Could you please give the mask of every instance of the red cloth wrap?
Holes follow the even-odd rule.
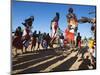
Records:
[[[70,41],[74,41],[74,33],[69,32],[68,28],[67,30],[66,28],[65,33],[66,40]]]

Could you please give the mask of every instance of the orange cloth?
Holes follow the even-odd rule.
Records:
[[[65,31],[65,36],[68,41],[74,41],[74,33],[69,32],[69,30],[67,28]]]

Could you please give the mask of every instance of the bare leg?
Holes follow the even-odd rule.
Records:
[[[21,54],[23,54],[23,49],[21,49]]]
[[[33,43],[31,46],[31,51],[33,51]]]
[[[18,56],[17,55],[17,48],[15,48],[15,53],[14,57]]]
[[[40,42],[38,42],[38,46],[37,50],[40,49]]]
[[[25,52],[23,53],[27,53],[27,47],[24,47]]]

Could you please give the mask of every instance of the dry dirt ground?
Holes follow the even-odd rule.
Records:
[[[33,73],[48,72],[55,72],[62,71],[77,70],[89,70],[94,68],[91,66],[90,65],[90,56],[88,51],[87,53],[87,49],[86,47],[82,47],[81,52],[80,50],[80,53],[78,49],[76,48],[58,48],[55,44],[54,48],[44,49],[41,47],[40,50],[35,50],[38,48],[34,48],[36,49],[32,51],[30,50],[30,46],[27,51],[29,52],[23,54],[22,55],[21,50],[17,50],[17,52],[20,54],[16,57],[12,57],[12,74],[22,74]],[[15,53],[13,49],[12,53],[13,51],[13,55]],[[89,56],[89,58],[85,58],[88,56]],[[77,53],[79,52],[79,54]]]

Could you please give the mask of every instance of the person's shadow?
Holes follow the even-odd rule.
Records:
[[[91,64],[91,62],[88,55],[86,58],[87,59],[84,59],[82,63],[79,67],[79,70],[88,70],[90,68],[88,66],[92,65]]]
[[[82,54],[81,58],[82,57],[84,60],[84,55],[87,51],[88,53],[88,46],[84,46],[86,47],[81,47],[83,48],[79,49],[78,50],[77,56],[79,54]]]

